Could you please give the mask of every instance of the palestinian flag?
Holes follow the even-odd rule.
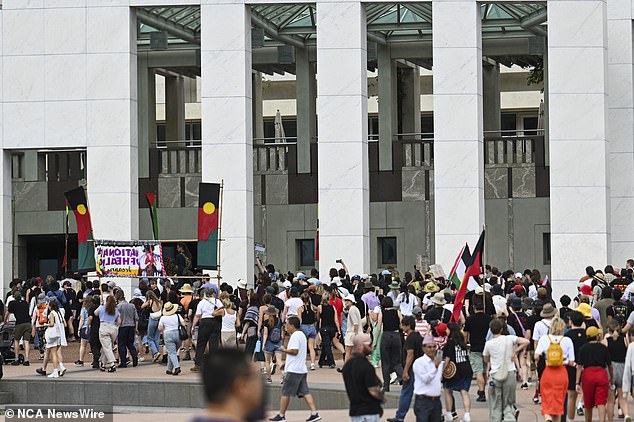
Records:
[[[482,231],[473,253],[466,266],[454,304],[451,321],[458,321],[462,310],[466,293],[472,277],[474,280],[483,273],[482,259],[484,250],[484,245],[485,231]]]
[[[94,246],[92,228],[90,214],[88,209],[86,195],[83,187],[78,187],[70,191],[64,193],[68,205],[75,215],[77,228],[78,248],[78,271],[90,271],[95,270]]]
[[[156,195],[153,193],[146,193],[146,197],[149,207],[150,216],[152,224],[153,238],[155,240],[159,240],[159,236],[158,219],[157,212]]]
[[[218,235],[220,206],[219,202],[220,198],[220,184],[212,183],[200,183],[199,189],[198,228],[197,268],[218,270],[218,243],[219,239]]]

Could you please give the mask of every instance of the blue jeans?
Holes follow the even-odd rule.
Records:
[[[350,416],[348,421],[353,422],[378,422],[380,421],[380,417],[379,413],[374,415],[370,415]]]
[[[409,376],[408,380],[403,382],[402,388],[400,394],[398,406],[395,417],[400,420],[404,420],[407,414],[410,407],[414,391],[414,373],[410,368],[409,372]]]
[[[164,343],[167,350],[168,356],[167,369],[171,371],[176,368],[180,368],[180,364],[178,358],[178,350],[180,347],[181,340],[180,339],[178,330],[170,330],[163,333],[164,339]]]
[[[152,355],[158,353],[159,349],[160,334],[158,330],[159,320],[155,320],[150,318],[148,325],[148,332],[147,337],[150,349]]]

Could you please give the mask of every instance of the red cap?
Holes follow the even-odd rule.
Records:
[[[584,284],[580,289],[580,292],[585,295],[592,295],[592,287]]]
[[[516,285],[510,290],[515,291],[525,291],[524,287],[523,286],[518,284],[519,285]]]
[[[439,336],[446,337],[447,335],[447,324],[443,323],[439,323],[436,327],[436,332],[438,335]]]

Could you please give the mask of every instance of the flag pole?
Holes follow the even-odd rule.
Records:
[[[221,256],[222,234],[222,214],[224,204],[223,200],[224,188],[224,179],[221,179],[220,190],[219,212],[218,217],[218,236],[217,259],[217,275],[216,277],[218,281],[218,285],[220,285],[221,275]]]

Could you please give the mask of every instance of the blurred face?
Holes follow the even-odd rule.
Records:
[[[437,345],[434,343],[435,344],[431,344],[423,345],[423,350],[426,355],[432,359],[434,359],[436,354],[437,349]]]

